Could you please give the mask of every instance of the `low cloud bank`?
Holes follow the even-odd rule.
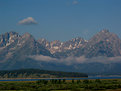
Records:
[[[54,58],[48,56],[38,55],[33,55],[28,57],[38,61],[43,61],[47,62],[54,61],[58,61],[56,60],[58,59]]]
[[[33,55],[28,57],[38,61],[43,62],[47,62],[62,63],[67,65],[78,64],[87,63],[91,63],[96,62],[105,64],[116,63],[121,63],[121,56],[115,57],[100,57],[86,58],[84,56],[78,57],[71,57],[63,58],[59,59],[50,57],[49,56],[37,55]]]

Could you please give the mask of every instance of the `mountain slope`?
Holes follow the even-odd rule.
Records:
[[[60,53],[59,52],[54,54],[55,56],[60,57],[74,56],[81,57],[79,56],[84,56],[88,58],[96,57],[101,56],[112,57],[121,56],[121,41],[116,34],[112,33],[111,33],[107,30],[103,30],[101,31],[95,35],[89,40],[85,44],[78,48],[75,48],[75,49]]]
[[[21,36],[14,32],[8,32],[10,33],[6,33],[2,35],[0,36],[2,36],[1,39],[0,55],[0,59],[1,67],[0,65],[1,70],[3,67],[4,69],[9,68],[16,68],[16,65],[18,65],[22,63],[23,66],[27,66],[26,62],[27,62],[29,66],[32,63],[34,63],[29,59],[28,58],[28,56],[34,55],[38,55],[51,56],[52,58],[52,54],[45,48],[38,43],[33,37],[33,36],[28,33],[25,34]],[[39,65],[37,63],[37,62],[33,64]],[[30,60],[31,61],[28,61],[26,60]],[[31,68],[32,66],[32,65],[30,66]]]
[[[120,56],[121,54],[121,41],[116,34],[112,33],[111,33],[107,30],[102,30],[102,31],[93,36],[88,42],[85,46],[85,48],[84,46],[85,50],[84,53],[86,57],[90,57],[103,56],[111,57]]]

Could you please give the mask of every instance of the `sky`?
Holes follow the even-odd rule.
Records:
[[[69,40],[76,37],[83,37],[83,38],[88,40],[90,38],[95,34],[103,29],[107,29],[111,32],[112,32],[116,33],[121,39],[121,0],[0,0],[0,34],[7,32],[13,31],[17,32],[22,35],[23,34],[27,32],[31,34],[37,39],[41,38],[45,38],[50,41],[57,40],[64,41]]]

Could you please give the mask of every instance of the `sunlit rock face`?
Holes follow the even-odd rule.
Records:
[[[44,46],[53,54],[57,52],[64,52],[68,50],[72,50],[83,46],[87,41],[87,40],[82,39],[84,38],[77,37],[79,38],[73,38],[73,39],[68,41],[62,42],[58,40],[52,41],[50,42],[45,39],[39,39],[38,42],[42,45]]]

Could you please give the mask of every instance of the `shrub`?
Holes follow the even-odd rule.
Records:
[[[83,80],[83,83],[88,84],[89,82],[89,80]]]

